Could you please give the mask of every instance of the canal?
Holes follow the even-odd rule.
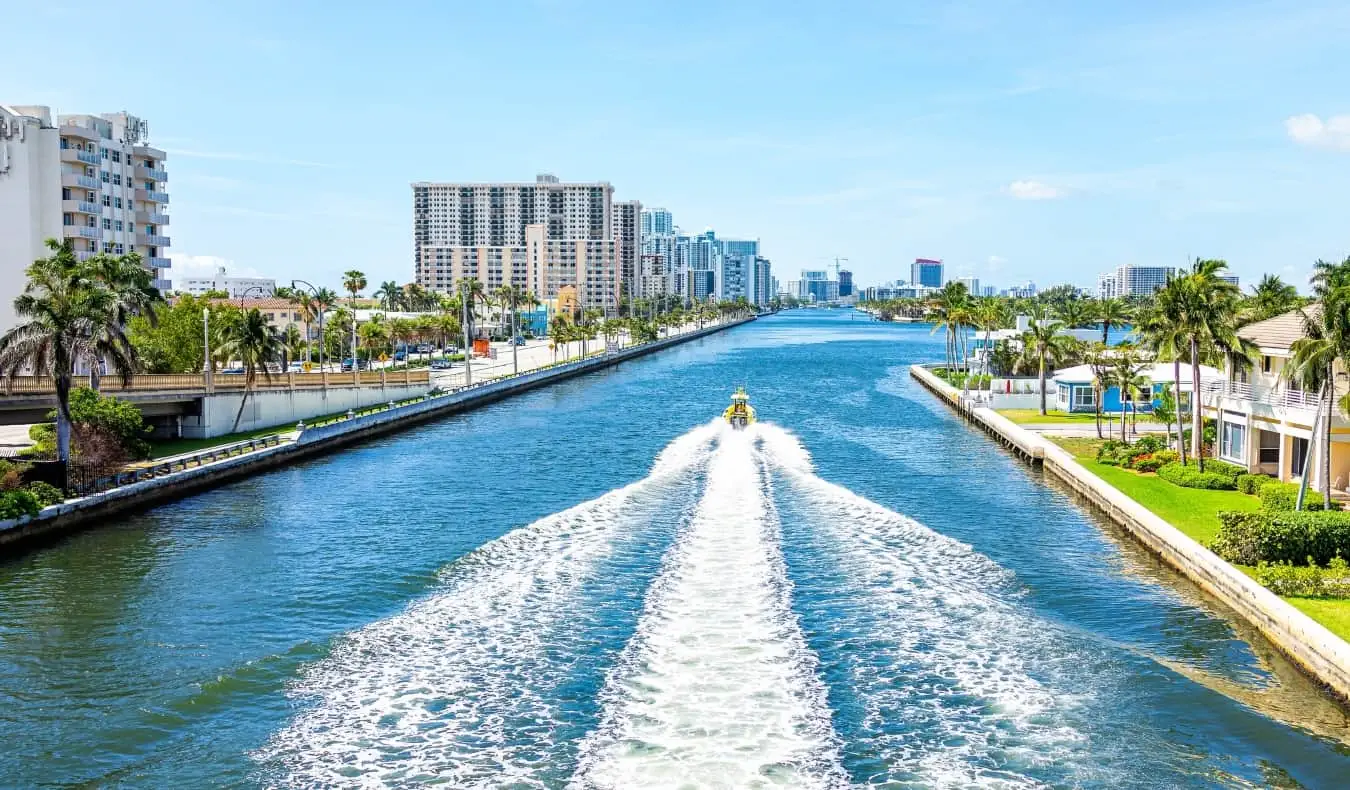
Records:
[[[942,357],[942,340],[921,327],[867,323],[840,311],[793,311],[621,366],[136,514],[0,565],[0,786],[359,786],[672,787],[680,778],[708,786],[1087,787],[1343,786],[1350,770],[1346,716],[1228,613],[951,414],[908,377],[908,364]],[[762,423],[734,434],[711,422],[735,385],[747,385]]]

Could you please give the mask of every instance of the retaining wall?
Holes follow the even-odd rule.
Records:
[[[46,508],[36,517],[0,521],[0,558],[86,526],[94,526],[118,513],[186,495],[381,434],[401,430],[423,422],[611,366],[752,321],[750,317],[734,323],[718,325],[606,354],[485,383],[382,411],[301,431],[295,441],[175,472]]]
[[[334,383],[327,388],[276,390],[263,389],[249,393],[239,425],[239,431],[251,431],[351,409],[358,410],[376,405],[423,395],[432,388],[429,382],[404,384],[401,373],[388,374],[385,385],[342,386],[338,374],[333,374]],[[234,432],[234,419],[244,396],[242,392],[228,391],[202,396],[201,415],[181,417],[181,434],[187,438],[212,438]]]
[[[1015,424],[990,409],[963,404],[959,392],[920,365],[911,366],[911,375],[967,418],[1033,464],[1056,476],[1107,516],[1127,530],[1158,557],[1236,611],[1300,667],[1345,702],[1350,700],[1350,645],[1131,498],[1081,466],[1072,455],[1058,445]]]

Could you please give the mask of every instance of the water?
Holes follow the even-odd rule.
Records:
[[[922,327],[853,322],[841,310],[784,314],[649,358],[135,515],[0,567],[0,785],[236,786],[673,787],[1152,787],[1343,786],[1350,771],[1347,718],[1226,611],[1088,514],[1063,492],[962,424],[907,377],[908,363],[941,356],[941,342]],[[711,422],[735,384],[746,384],[765,422],[741,434]]]

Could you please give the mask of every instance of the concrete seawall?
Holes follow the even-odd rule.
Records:
[[[84,528],[97,526],[116,514],[170,500],[370,438],[400,430],[567,379],[590,373],[747,323],[750,319],[722,324],[606,354],[477,385],[435,397],[302,431],[294,441],[174,472],[46,508],[36,517],[0,521],[0,559],[17,554],[41,543]]]
[[[1014,424],[991,409],[963,402],[958,391],[922,366],[913,365],[910,375],[957,411],[1027,461],[1058,478],[1111,519],[1123,527],[1158,557],[1237,612],[1309,675],[1323,684],[1343,702],[1350,702],[1350,645],[1152,512],[1078,464],[1074,457],[1054,442]]]

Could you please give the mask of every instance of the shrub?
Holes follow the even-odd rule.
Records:
[[[1258,495],[1260,491],[1272,478],[1263,474],[1241,474],[1236,479],[1237,490],[1245,494],[1254,495]]]
[[[1248,473],[1245,468],[1234,464],[1212,459],[1205,459],[1204,464],[1204,471],[1207,473],[1215,473],[1225,475],[1235,482],[1239,476]]]
[[[13,489],[0,493],[0,519],[14,519],[23,516],[36,516],[41,509],[35,496],[27,490]]]
[[[1161,449],[1153,453],[1153,457],[1159,460],[1163,464],[1179,462],[1179,454],[1176,450],[1168,449]]]
[[[1272,512],[1294,511],[1296,502],[1298,485],[1290,483],[1280,483],[1272,481],[1259,488],[1257,494],[1260,498],[1263,509]]]
[[[1220,530],[1210,548],[1229,562],[1251,565],[1266,562],[1310,563],[1324,565],[1336,558],[1350,555],[1350,513],[1330,511],[1316,512],[1264,512],[1240,513],[1224,512],[1219,514]]]
[[[1164,462],[1160,460],[1155,456],[1141,456],[1133,461],[1132,468],[1140,472],[1153,473],[1163,466]]]
[[[1179,463],[1168,463],[1159,467],[1157,471],[1158,476],[1178,486],[1190,488],[1212,490],[1234,490],[1236,485],[1233,479],[1227,475],[1214,472],[1200,472],[1196,467],[1189,465],[1183,466]]]
[[[37,501],[40,507],[46,507],[63,502],[65,497],[61,490],[54,486],[45,482],[37,481],[26,486],[24,490],[32,494]]]
[[[1342,557],[1333,557],[1325,570],[1313,564],[1300,566],[1289,563],[1260,563],[1257,568],[1256,580],[1276,594],[1284,596],[1309,596],[1343,598],[1350,597],[1350,566]]]
[[[19,488],[22,484],[22,476],[28,469],[28,465],[4,460],[0,460],[0,491],[6,491]]]
[[[111,396],[105,396],[85,386],[71,390],[70,405],[72,423],[71,438],[72,456],[84,464],[97,468],[116,467],[129,460],[147,458],[151,449],[146,439],[152,429],[144,424],[140,411],[133,404]],[[53,423],[33,425],[29,432],[39,455],[53,458],[56,454],[56,435]],[[46,416],[50,420],[55,420],[56,415],[54,410]]]
[[[1133,447],[1138,448],[1147,453],[1153,454],[1165,449],[1164,441],[1154,436],[1146,435],[1139,438],[1134,442]]]

